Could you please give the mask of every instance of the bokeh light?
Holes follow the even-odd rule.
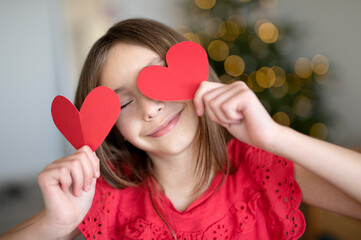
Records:
[[[234,76],[239,76],[244,72],[245,68],[245,64],[243,60],[240,56],[234,55],[230,55],[232,56],[227,57],[226,61],[225,59],[224,66],[225,70],[229,75]]]
[[[273,86],[273,87],[270,88],[270,92],[273,96],[277,98],[281,98],[285,96],[288,91],[288,85],[286,81],[282,86],[278,87]]]
[[[310,77],[312,73],[312,69],[311,62],[310,60],[304,57],[302,57],[296,60],[294,68],[295,68],[295,72],[299,77],[304,78],[308,78]]]
[[[278,0],[259,0],[260,7],[261,6],[265,8],[273,8],[277,6],[278,2]]]
[[[275,82],[276,78],[276,74],[275,73],[271,68],[267,67],[261,67],[256,73],[256,80],[259,86],[260,86],[263,88],[268,88],[272,86]]]
[[[318,54],[313,57],[311,62],[312,68],[315,73],[319,75],[323,75],[327,73],[329,68],[329,63],[328,59],[324,56],[320,54]]]
[[[254,25],[254,31],[258,36],[258,33],[259,29],[262,24],[270,22],[267,20],[262,18],[262,19],[257,20],[255,24]]]
[[[207,20],[205,24],[205,32],[210,36],[214,38],[216,38],[220,37],[219,28],[220,25],[223,21],[219,18],[211,18]]]
[[[204,9],[209,9],[213,8],[216,3],[216,0],[195,0],[195,3],[199,8]]]
[[[293,109],[295,113],[299,116],[304,117],[304,118],[309,116],[311,113],[312,105],[311,101],[308,97],[301,95],[297,97],[296,97],[293,103]]]
[[[323,111],[317,111],[320,109],[318,93],[322,84],[331,81],[329,59],[322,55],[317,53],[310,56],[296,56],[299,46],[297,38],[299,33],[297,28],[293,28],[292,23],[278,18],[274,15],[280,2],[279,0],[260,0],[256,1],[246,0],[223,1],[211,0],[194,0],[190,5],[189,28],[182,32],[187,39],[196,42],[200,42],[207,51],[210,63],[214,68],[223,83],[231,83],[237,81],[243,81],[256,93],[260,101],[271,114],[273,119],[283,125],[291,127],[305,134],[310,134],[310,128],[316,122],[324,122]],[[318,124],[313,129],[321,129]]]
[[[284,112],[279,112],[275,113],[272,117],[275,121],[282,125],[286,126],[290,126],[290,119],[288,115]]]
[[[211,58],[216,61],[222,61],[226,59],[229,53],[229,48],[227,44],[224,41],[220,40],[215,40],[211,42],[210,42],[208,46],[208,53]]]
[[[285,71],[280,67],[278,66],[274,66],[270,68],[274,71],[274,72],[276,76],[275,82],[274,82],[273,86],[276,87],[282,87],[280,86],[284,85],[286,79],[286,75]]]
[[[233,15],[229,17],[228,20],[234,22],[238,25],[238,29],[240,35],[241,34],[245,32],[247,28],[247,23],[246,21],[242,16],[238,15]]]
[[[232,21],[224,21],[226,22],[222,22],[219,26],[219,33],[222,38],[227,41],[233,41],[238,37],[239,33],[239,29],[238,24]]]
[[[234,78],[227,74],[224,74],[218,78],[220,79],[222,83],[229,84],[234,82],[235,80]]]
[[[191,32],[187,32],[182,35],[187,39],[187,40],[195,42],[199,44],[202,44],[200,37],[198,35]]]
[[[265,88],[261,87],[257,82],[256,77],[256,73],[255,71],[253,72],[249,75],[247,80],[247,84],[253,91],[257,93],[262,92],[263,92]]]
[[[277,41],[279,35],[277,27],[273,24],[269,22],[264,22],[258,27],[257,32],[258,35],[261,40],[266,43],[273,43]]]
[[[328,130],[326,126],[322,123],[320,122],[316,122],[318,123],[313,124],[311,128],[310,129],[310,136],[323,140],[325,140],[327,138],[328,134]]]

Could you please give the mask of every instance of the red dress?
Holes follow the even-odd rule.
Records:
[[[131,187],[124,189],[114,189],[103,180],[99,179],[97,183],[96,190],[92,206],[82,223],[78,227],[87,240],[102,239],[110,240],[114,239],[174,239],[170,230],[154,209],[155,205],[159,212],[175,233],[178,240],[193,239],[245,239],[249,240],[286,239],[298,239],[303,233],[305,229],[305,223],[304,216],[298,208],[301,202],[302,194],[298,185],[295,181],[293,163],[285,159],[248,145],[233,138],[228,145],[228,151],[230,160],[238,164],[236,171],[229,176],[220,188],[216,189],[222,179],[221,172],[215,176],[209,188],[201,197],[196,200],[183,212],[176,210],[170,200],[161,191],[152,203],[149,192],[149,182],[136,187]]]

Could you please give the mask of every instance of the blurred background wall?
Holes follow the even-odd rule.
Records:
[[[93,0],[70,0],[58,1],[36,0],[0,0],[0,7],[0,144],[0,215],[6,214],[9,218],[4,223],[0,222],[0,232],[32,215],[41,208],[42,204],[36,184],[36,175],[49,163],[74,151],[60,134],[52,122],[50,111],[51,101],[57,95],[62,95],[72,100],[81,66],[92,44],[115,22],[130,17],[144,17],[158,20],[183,32],[187,26],[193,1],[159,0],[118,1],[114,0],[97,1]],[[292,67],[300,57],[310,59],[318,53],[328,59],[328,69],[319,94],[329,115],[326,116],[326,140],[358,150],[361,146],[361,81],[360,77],[361,61],[361,33],[359,25],[361,21],[361,2],[357,0],[346,1],[324,0],[315,1],[307,0],[302,1],[290,0],[265,0],[273,6],[267,8],[267,17],[283,23],[292,24],[296,33],[289,45],[291,49],[287,56]],[[251,14],[246,21],[253,19]],[[205,1],[211,3],[216,1]]]

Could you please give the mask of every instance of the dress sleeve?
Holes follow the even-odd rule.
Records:
[[[273,239],[298,239],[304,232],[306,226],[304,217],[299,208],[302,198],[302,193],[300,188],[294,178],[294,166],[293,162],[281,157],[262,150],[255,147],[250,146],[235,139],[232,139],[229,144],[230,159],[237,159],[241,161],[239,164],[243,164],[252,179],[261,190],[264,199],[267,221],[267,225],[272,228],[278,228],[281,236],[274,236]]]

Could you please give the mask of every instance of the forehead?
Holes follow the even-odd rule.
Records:
[[[162,60],[158,54],[152,50],[145,47],[140,46],[136,45],[123,43],[119,43],[110,49],[105,62],[102,69],[100,77],[100,85],[108,87],[114,90],[121,85],[127,85],[135,82],[138,75],[141,70],[146,67],[150,65],[158,65],[162,64]]]

